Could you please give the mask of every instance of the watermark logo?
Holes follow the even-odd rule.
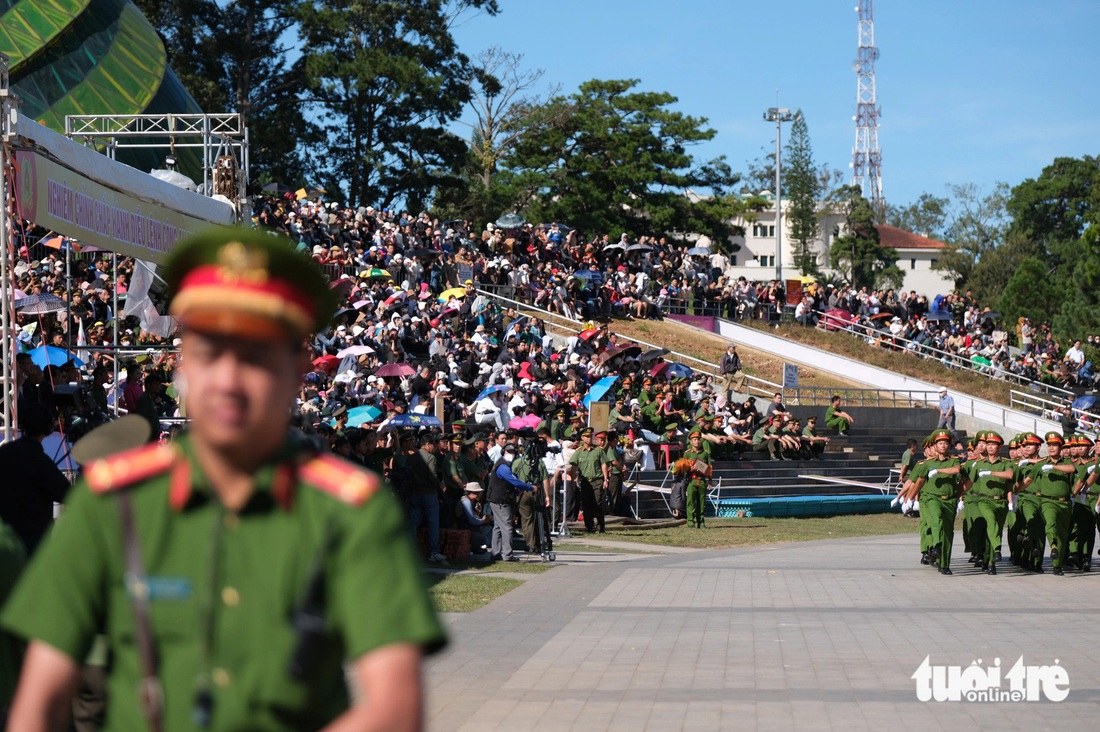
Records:
[[[1022,656],[1006,671],[1002,670],[1001,658],[995,658],[992,665],[985,666],[980,658],[966,666],[933,665],[927,656],[911,677],[915,681],[917,698],[920,702],[937,701],[1004,702],[1064,701],[1069,693],[1069,674],[1056,658],[1052,665],[1033,666],[1026,665]]]

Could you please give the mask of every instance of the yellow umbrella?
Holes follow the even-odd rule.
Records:
[[[799,278],[802,284],[816,284],[817,280],[813,276],[804,275]]]
[[[452,297],[461,298],[466,295],[466,291],[464,287],[456,287],[443,291],[438,297],[439,302],[446,302]]]

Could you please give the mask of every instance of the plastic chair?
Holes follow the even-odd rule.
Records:
[[[663,462],[662,467],[667,470],[672,464],[674,460],[673,455],[674,452],[678,458],[681,451],[679,443],[670,443],[666,442],[658,445],[660,451],[658,454],[659,459]]]

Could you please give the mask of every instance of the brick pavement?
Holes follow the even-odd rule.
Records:
[[[448,616],[451,648],[429,663],[427,674],[429,730],[570,730],[883,729],[887,724],[897,730],[1090,728],[1100,696],[1100,646],[1092,641],[1091,611],[1100,585],[1100,575],[1028,576],[1010,568],[991,578],[956,561],[956,575],[947,578],[919,564],[914,534],[648,556],[634,555],[610,563],[586,559],[528,579],[523,586],[474,613]],[[1005,672],[1021,654],[1030,664],[1060,663],[1069,674],[1070,696],[1061,703],[918,702],[911,676],[927,655],[933,664],[968,665],[978,657],[988,664],[999,655]]]

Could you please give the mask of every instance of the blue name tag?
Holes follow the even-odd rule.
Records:
[[[190,599],[192,595],[192,584],[188,578],[178,577],[145,576],[139,584],[128,580],[128,588],[131,593],[145,591],[149,601],[165,600],[170,601],[181,601]]]

